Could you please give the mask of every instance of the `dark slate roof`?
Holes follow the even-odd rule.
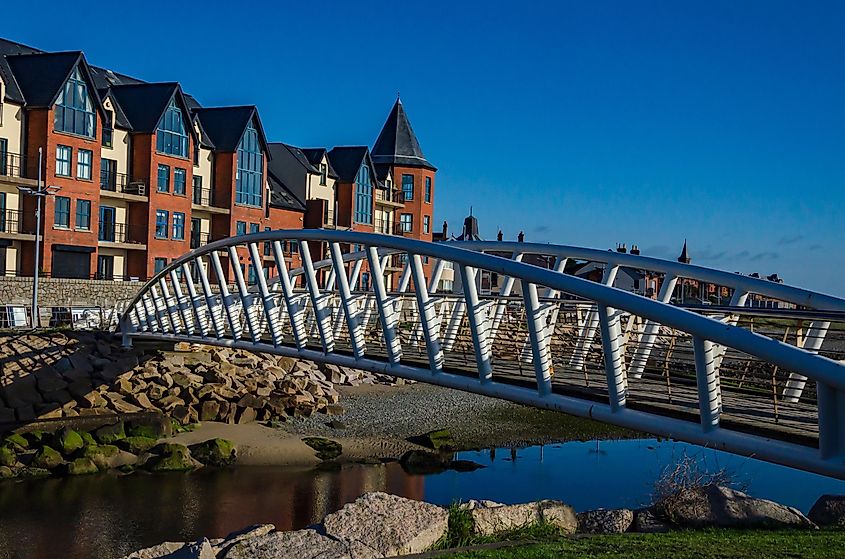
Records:
[[[435,167],[426,160],[419,143],[411,127],[401,101],[397,99],[373,147],[372,158],[376,164],[398,165],[412,167],[421,167],[437,171]]]
[[[369,150],[366,146],[341,146],[331,149],[328,153],[328,157],[331,164],[337,174],[340,181],[350,183],[355,181],[358,172],[365,159],[369,161],[371,168],[373,168],[372,161],[370,157]]]
[[[41,52],[37,49],[11,41],[4,39],[0,39],[0,75],[6,85],[5,94],[6,99],[13,102],[23,104],[25,101],[9,64],[6,58],[7,55],[30,54],[37,54]]]
[[[268,171],[268,181],[270,188],[270,206],[277,208],[299,211],[305,211],[305,204],[292,193],[290,189],[284,184],[272,173]]]
[[[6,60],[15,78],[19,90],[27,106],[37,108],[50,107],[57,97],[66,81],[75,67],[83,59],[81,51],[68,52],[8,55]],[[98,95],[92,77],[83,63],[81,70],[83,75],[89,82],[89,89],[93,89],[92,97],[95,101],[95,105],[99,103]]]
[[[250,120],[255,116],[260,139],[266,150],[267,143],[259,117],[255,106],[237,106],[233,107],[198,108],[195,113],[199,118],[202,126],[218,150],[224,152],[235,152],[239,143]]]
[[[196,110],[192,110],[192,120],[195,121],[199,128],[201,133],[200,140],[200,145],[205,148],[213,150],[215,146],[209,135],[207,131],[203,126],[201,121],[196,113]],[[188,103],[190,104],[190,100]]]
[[[162,116],[170,102],[171,98],[175,95],[187,119],[186,125],[192,135],[195,135],[188,109],[181,94],[181,90],[178,83],[172,82],[168,83],[145,83],[113,86],[111,90],[132,127],[133,132],[148,133],[154,133]]]
[[[268,148],[271,157],[268,163],[268,177],[272,176],[275,180],[302,201],[306,200],[306,187],[308,179],[308,173],[318,173],[298,148],[282,143],[269,143]]]
[[[115,122],[111,123],[107,123],[109,126],[132,131],[132,127],[120,104],[115,96],[111,92],[110,88],[99,89],[100,98],[104,101],[108,97],[112,98],[112,103],[114,108]]]
[[[312,166],[319,171],[319,166],[322,162],[323,158],[327,156],[327,148],[301,148],[301,150]],[[337,174],[333,168],[330,161],[328,161],[328,176],[335,179],[338,178]]]

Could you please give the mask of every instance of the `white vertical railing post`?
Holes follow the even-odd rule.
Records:
[[[248,249],[251,261],[257,272],[257,283],[260,296],[263,305],[264,313],[274,346],[279,346],[282,342],[280,327],[275,320],[274,305],[271,299],[265,276],[263,269],[262,260],[257,248],[256,243],[248,243]]]
[[[208,321],[204,312],[202,306],[190,269],[189,262],[181,264],[182,273],[185,278],[188,293],[194,312],[196,323],[202,337],[207,337],[209,329],[208,326]],[[200,266],[199,261],[195,259],[193,262],[195,266]]]
[[[388,359],[391,365],[398,365],[401,358],[401,345],[396,330],[398,322],[398,316],[392,303],[388,298],[384,282],[384,267],[380,261],[376,247],[369,245],[366,249],[368,261],[372,276],[372,282],[375,298],[375,302],[381,323],[384,342]]]
[[[474,347],[479,377],[482,383],[492,382],[492,373],[491,350],[488,334],[489,328],[487,320],[484,313],[484,309],[480,303],[475,282],[477,274],[477,269],[461,264],[460,270],[466,304],[468,312],[471,333]]]
[[[216,251],[211,251],[211,259],[220,293],[221,304],[224,312],[227,318],[231,334],[234,339],[238,339],[242,337],[242,330],[240,322],[235,316],[232,309],[232,298],[229,291],[227,283],[227,279],[223,271],[219,255]],[[238,262],[229,262],[232,267],[238,266]]]
[[[660,323],[651,320],[647,320],[632,357],[628,373],[629,377],[638,379],[642,377],[650,355],[655,345],[655,342],[660,329]],[[672,274],[666,274],[658,295],[658,300],[663,303],[669,303],[677,283],[678,278]]]
[[[721,393],[718,373],[714,367],[711,343],[698,336],[693,336],[693,343],[695,358],[696,377],[701,425],[706,432],[719,427],[721,408]]]
[[[598,312],[605,365],[609,403],[613,412],[625,407],[628,390],[628,385],[622,348],[622,334],[620,320],[621,311],[599,304]]]
[[[339,243],[333,242],[330,245],[331,258],[333,262],[338,289],[340,296],[341,304],[346,321],[351,346],[354,355],[356,359],[361,359],[364,355],[364,338],[359,321],[359,313],[353,310],[353,300]]]
[[[296,345],[299,351],[305,349],[307,339],[307,335],[305,329],[302,306],[294,301],[294,291],[292,282],[284,259],[283,250],[279,240],[273,242],[272,246],[273,254],[282,290],[282,294],[291,324],[291,327]]]
[[[578,339],[570,363],[570,367],[577,371],[584,370],[586,363],[586,359],[595,336],[596,330],[599,325],[598,309],[593,306],[587,313],[583,323],[579,329]],[[612,286],[618,273],[619,266],[608,263],[605,267],[603,274],[602,283],[608,286]]]
[[[444,358],[437,331],[435,329],[436,315],[433,302],[429,297],[420,256],[416,254],[409,254],[409,262],[414,283],[414,289],[417,303],[419,319],[422,326],[422,330],[426,345],[427,353],[432,373],[442,372]]]
[[[830,327],[830,321],[817,320],[811,322],[806,335],[799,342],[797,346],[807,351],[814,353],[819,353],[827,333]],[[791,371],[783,391],[783,397],[784,401],[792,403],[797,403],[803,393],[807,381],[807,377]]]
[[[536,284],[522,280],[522,290],[526,313],[527,324],[531,349],[533,354],[533,363],[539,396],[545,396],[551,393],[552,389],[551,378],[551,360],[548,339],[542,334],[544,330],[543,315],[539,307],[539,301]]]
[[[181,284],[175,268],[170,270],[168,275],[172,286],[175,300],[184,330],[187,335],[193,335],[194,331],[194,323],[192,315],[188,311],[188,301],[186,301],[181,288]]]
[[[321,295],[317,280],[309,248],[307,241],[300,243],[300,256],[302,260],[307,290],[310,296],[316,323],[322,346],[324,353],[331,353],[334,349],[334,340],[331,328],[331,313],[325,306],[325,298]]]

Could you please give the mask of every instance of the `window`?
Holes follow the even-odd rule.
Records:
[[[113,147],[113,130],[105,128],[102,131],[102,146],[109,148]]]
[[[322,163],[320,165],[320,185],[326,185],[327,183],[327,165]]]
[[[240,204],[261,207],[263,198],[263,155],[259,143],[258,133],[251,122],[246,129],[238,147],[238,155],[236,181],[236,193],[235,202]]]
[[[373,186],[369,167],[365,164],[360,167],[356,182],[355,214],[354,217],[356,223],[372,224],[372,206]]]
[[[170,168],[166,165],[158,164],[157,183],[157,190],[160,192],[169,192]]]
[[[173,212],[173,227],[172,238],[175,240],[184,240],[185,236],[185,214],[180,212]]]
[[[256,269],[254,265],[250,264],[248,267],[247,276],[247,281],[249,285],[253,285],[257,283],[257,276]]]
[[[246,233],[246,222],[241,221],[237,221],[236,224],[236,235],[238,236],[245,235]]]
[[[67,228],[69,227],[70,205],[70,198],[61,196],[56,196],[55,201],[54,226]]]
[[[169,212],[164,210],[156,210],[156,219],[155,238],[166,239],[168,235],[169,219]]]
[[[105,190],[116,191],[117,187],[117,160],[105,159],[101,159],[101,166],[100,187]]]
[[[260,230],[259,224],[254,223],[250,223],[250,225],[249,229],[251,234],[254,233],[258,233]]]
[[[400,217],[400,224],[402,233],[407,233],[412,232],[413,224],[413,214],[402,213]]]
[[[298,253],[299,251],[299,241],[297,240],[291,240],[290,243],[290,252],[293,253]]]
[[[423,217],[423,233],[427,234],[430,233],[430,216],[426,215],[424,216]]]
[[[181,168],[175,168],[174,173],[173,190],[174,194],[183,195],[186,193],[186,170]]]
[[[77,179],[91,180],[92,168],[92,161],[93,155],[92,151],[83,149],[78,149],[77,174]]]
[[[158,124],[156,143],[156,149],[160,153],[182,157],[188,157],[188,138],[185,127],[182,110],[177,106],[175,95],[171,100],[169,105]]]
[[[200,146],[197,144],[194,149],[193,154],[193,165],[195,166],[199,166],[200,152]]]
[[[425,177],[425,186],[424,199],[426,203],[431,203],[432,192],[432,188],[431,177]]]
[[[97,264],[97,279],[104,280],[110,280],[114,279],[114,257],[109,255],[98,255]]]
[[[79,66],[77,66],[61,91],[57,100],[54,115],[54,127],[56,131],[66,132],[87,137],[94,138],[96,130],[96,118],[93,103],[88,93],[88,88],[81,74]]]
[[[263,250],[264,256],[271,256],[271,243],[268,241],[263,243]],[[265,227],[265,231],[271,231],[271,227]]]
[[[0,176],[6,176],[8,169],[8,139],[4,138],[0,138]],[[2,97],[0,97],[0,112],[2,109]],[[0,95],[2,95],[2,88],[0,83]],[[2,124],[2,117],[0,117],[0,124]]]
[[[90,230],[91,204],[90,200],[84,200],[78,199],[76,207],[76,228],[81,229]]]
[[[167,264],[167,258],[154,258],[154,273],[157,274],[164,270]]]
[[[414,196],[414,175],[402,174],[402,188],[404,195],[405,200],[413,200]]]
[[[68,146],[58,145],[56,155],[56,169],[55,174],[58,176],[71,176],[71,166],[72,148]]]

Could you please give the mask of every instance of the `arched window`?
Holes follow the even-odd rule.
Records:
[[[93,103],[89,95],[88,88],[77,66],[65,84],[57,100],[54,117],[54,127],[56,131],[66,132],[91,138],[95,137],[96,129],[96,118]]]
[[[354,214],[355,222],[365,224],[372,224],[372,203],[373,189],[369,166],[365,162],[359,170],[356,182],[355,212]]]
[[[238,147],[238,163],[236,179],[236,203],[258,207],[262,207],[263,189],[263,154],[261,150],[258,133],[251,122],[246,129]]]
[[[188,138],[184,122],[182,111],[177,105],[175,95],[171,100],[169,105],[158,124],[156,143],[157,152],[182,157],[188,157]]]

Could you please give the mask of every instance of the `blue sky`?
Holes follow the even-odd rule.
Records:
[[[789,283],[845,296],[845,65],[845,2],[772,2],[472,2],[241,3],[161,3],[152,1],[114,4],[106,13],[95,4],[43,6],[46,17],[32,17],[31,5],[17,2],[3,7],[2,36],[49,50],[84,49],[90,62],[148,80],[177,80],[204,104],[257,104],[270,139],[305,145],[372,144],[399,90],[427,157],[437,166],[435,225],[447,219],[455,231],[472,205],[485,237],[494,238],[498,227],[511,239],[524,229],[528,240],[608,248],[618,243],[638,244],[646,255],[675,258],[687,237],[694,263],[740,272],[779,273]]]

